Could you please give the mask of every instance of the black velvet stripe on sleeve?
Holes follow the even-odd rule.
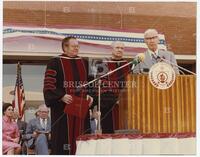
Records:
[[[65,95],[65,91],[63,87],[63,71],[60,62],[59,58],[55,58],[51,59],[47,66],[45,74],[44,82],[44,86],[43,90],[45,102],[47,106],[53,106],[59,103],[60,99]]]

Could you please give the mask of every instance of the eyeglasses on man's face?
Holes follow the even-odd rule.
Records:
[[[144,39],[149,40],[150,40],[158,38],[158,36],[154,36],[152,37],[147,37]]]

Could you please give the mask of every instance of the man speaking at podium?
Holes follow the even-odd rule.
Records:
[[[145,56],[144,61],[135,66],[133,70],[133,73],[144,73],[149,71],[152,66],[156,63],[160,62],[161,60],[161,58],[168,61],[169,64],[170,62],[176,74],[179,74],[179,69],[178,69],[176,60],[173,52],[162,50],[161,51],[158,47],[159,39],[157,30],[153,29],[149,29],[145,31],[144,36],[144,40],[148,48],[144,55]]]

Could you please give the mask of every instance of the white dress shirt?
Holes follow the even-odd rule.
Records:
[[[148,50],[149,54],[152,60],[152,55],[156,56],[155,57],[156,59],[158,55],[158,51],[159,51],[157,48],[155,52],[154,52],[149,49]]]
[[[44,119],[40,118],[40,123],[43,129],[44,128],[46,130],[47,123],[47,119]]]

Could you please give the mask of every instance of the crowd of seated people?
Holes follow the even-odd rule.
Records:
[[[27,154],[27,148],[33,149],[35,153],[35,154],[39,155],[48,154],[48,149],[50,145],[50,128],[51,130],[50,122],[50,118],[48,117],[49,109],[44,105],[40,105],[38,110],[37,110],[35,114],[35,118],[31,119],[28,124],[19,117],[19,113],[16,111],[14,111],[13,105],[9,103],[3,103],[3,116],[2,120],[3,126],[2,125],[3,143],[2,141],[3,149],[3,154],[6,155],[23,154]]]
[[[34,149],[36,155],[48,155],[51,143],[50,144],[51,134],[50,135],[51,128],[51,122],[49,116],[49,107],[48,109],[44,103],[44,105],[40,105],[38,109],[35,114],[35,117],[32,119],[27,123],[20,117],[18,112],[14,110],[13,105],[9,103],[3,103],[3,120],[2,118],[3,124],[3,154],[11,155],[18,154],[27,154],[27,148],[32,149]],[[91,124],[92,128],[91,133],[95,133],[96,127],[96,120],[98,117],[98,112],[92,111],[91,116]]]

